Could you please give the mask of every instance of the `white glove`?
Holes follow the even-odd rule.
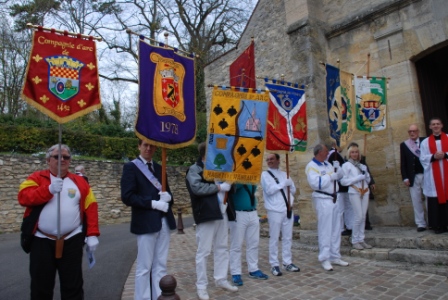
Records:
[[[222,192],[226,192],[230,191],[231,187],[231,185],[229,183],[225,182],[223,183],[221,183],[220,186],[220,191]]]
[[[367,175],[362,174],[357,176],[357,181],[361,181],[365,180],[366,176]]]
[[[51,184],[49,186],[49,190],[51,194],[55,194],[61,192],[63,185],[63,179],[61,178],[55,177],[54,179],[53,177]]]
[[[292,186],[293,184],[293,182],[291,178],[288,178],[284,181],[283,186],[284,187]]]
[[[171,202],[172,198],[170,194],[166,191],[162,192],[159,192],[160,197],[160,201],[166,202],[167,203]]]
[[[335,169],[339,169],[340,168],[340,164],[339,161],[335,160],[334,162],[333,160],[333,166]]]
[[[88,236],[86,239],[87,249],[89,252],[93,252],[96,251],[97,247],[99,243],[98,238],[95,236]]]
[[[154,200],[152,200],[152,208],[163,212],[167,212],[169,207],[169,204],[166,202]]]
[[[367,173],[367,167],[364,165],[360,165],[359,167],[361,171],[365,173],[366,171]]]
[[[335,181],[339,180],[339,176],[340,177],[338,173],[339,172],[335,172],[331,174],[330,175],[331,180]]]

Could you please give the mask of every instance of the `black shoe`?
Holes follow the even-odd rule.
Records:
[[[438,228],[434,230],[434,233],[437,234],[441,234],[447,231],[445,230],[447,229],[442,228]]]
[[[365,230],[371,230],[374,228],[369,225],[367,226],[365,226]]]
[[[347,229],[342,232],[341,233],[342,236],[351,236],[352,234],[352,230],[349,230]]]
[[[422,227],[418,227],[417,230],[417,232],[421,232],[426,231],[426,228]]]

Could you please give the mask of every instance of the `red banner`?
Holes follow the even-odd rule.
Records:
[[[99,108],[101,105],[99,87],[98,67],[96,55],[96,45],[94,41],[75,37],[71,37],[50,32],[39,31],[34,31],[33,40],[33,45],[28,64],[26,77],[22,92],[22,96],[28,103],[59,123],[65,123]]]
[[[249,46],[230,66],[230,85],[236,87],[252,88],[254,89],[256,88],[255,73],[254,47],[254,41]]]

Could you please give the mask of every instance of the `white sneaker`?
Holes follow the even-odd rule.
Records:
[[[224,281],[217,282],[216,285],[217,287],[222,288],[229,291],[234,292],[238,291],[238,287],[232,285],[226,280],[222,280]]]
[[[206,289],[197,289],[197,294],[199,299],[202,300],[208,300],[210,299],[208,293]]]
[[[325,269],[323,270],[329,271],[333,271],[333,268],[331,264],[328,260],[326,260],[322,262],[322,267]]]
[[[362,244],[360,243],[356,243],[352,245],[353,249],[360,250],[364,250],[364,248]]]
[[[366,249],[372,249],[372,246],[364,242],[359,243]]]
[[[349,263],[344,261],[340,259],[336,259],[336,260],[331,261],[331,263],[336,265],[343,266],[348,266],[349,264]]]

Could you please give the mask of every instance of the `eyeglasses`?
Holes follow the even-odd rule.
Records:
[[[61,157],[65,160],[70,160],[71,158],[71,156],[66,155],[62,155]],[[52,155],[54,156],[49,156],[51,157],[57,160],[58,160],[60,156],[59,155]]]
[[[408,130],[408,133],[414,133],[418,132],[418,130]]]

